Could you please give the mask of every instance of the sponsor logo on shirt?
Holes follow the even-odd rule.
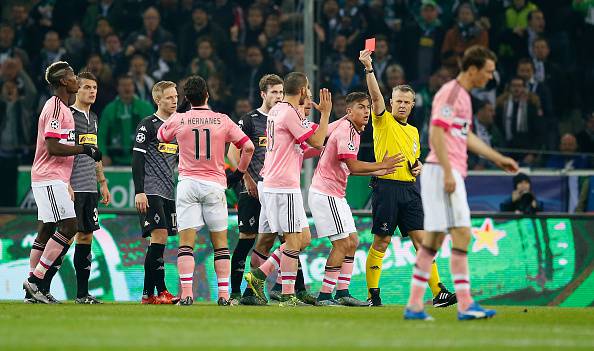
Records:
[[[68,133],[67,141],[70,142],[74,142],[76,139],[76,135],[74,130],[70,130]]]
[[[260,136],[258,140],[258,146],[261,147],[266,147],[267,145],[267,137],[263,136]]]
[[[78,143],[82,145],[86,144],[93,145],[97,145],[97,136],[94,134],[81,134],[78,139],[79,139]]]
[[[178,145],[174,144],[163,143],[159,143],[157,148],[159,152],[171,154],[176,154],[178,149]]]

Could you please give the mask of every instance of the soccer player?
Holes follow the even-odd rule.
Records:
[[[228,178],[231,183],[236,182],[243,178],[254,152],[254,144],[226,114],[217,113],[207,108],[208,94],[206,83],[201,76],[190,76],[183,87],[186,98],[192,106],[190,110],[184,113],[176,113],[159,128],[158,135],[159,141],[167,143],[176,138],[179,146],[179,182],[177,186],[176,205],[179,235],[178,269],[182,291],[179,305],[193,305],[193,275],[195,264],[193,253],[196,234],[205,224],[208,228],[214,251],[214,263],[218,284],[218,306],[229,306],[229,292],[230,258],[227,239],[227,223],[228,215],[225,192],[227,181],[225,173],[225,143],[234,143],[236,147],[242,150],[240,161],[236,171]]]
[[[175,83],[168,81],[160,81],[152,87],[152,97],[158,108],[154,114],[143,119],[137,126],[135,142],[133,149],[132,170],[135,189],[135,205],[139,214],[143,238],[150,237],[150,243],[145,257],[144,268],[145,274],[142,300],[141,304],[173,304],[179,300],[167,290],[165,282],[164,251],[169,236],[177,235],[175,202],[174,197],[174,171],[177,161],[178,146],[174,139],[167,142],[160,142],[157,138],[157,131],[171,116],[176,111],[178,96]],[[157,296],[153,295],[156,287]]]
[[[35,157],[32,168],[32,190],[38,210],[39,229],[30,254],[31,273],[28,279],[24,281],[23,287],[30,302],[50,303],[55,300],[49,293],[49,285],[43,282],[48,269],[57,267],[69,248],[69,242],[77,233],[77,225],[72,190],[69,185],[75,155],[86,154],[97,162],[101,160],[101,152],[93,145],[75,145],[75,123],[71,112],[67,105],[71,95],[77,93],[79,87],[75,74],[67,62],[59,61],[50,65],[45,71],[45,79],[54,91],[54,95],[45,103],[39,118]]]
[[[255,151],[244,177],[238,203],[239,239],[231,259],[231,297],[230,302],[237,304],[241,297],[241,283],[245,268],[245,261],[249,252],[255,244],[258,227],[261,206],[258,197],[257,183],[262,181],[260,174],[264,161],[266,149],[266,123],[269,110],[283,98],[283,80],[275,74],[267,74],[260,79],[259,85],[262,104],[259,108],[244,115],[239,122],[239,126],[250,139],[255,146]],[[234,164],[240,160],[240,150],[230,143],[228,153],[228,159]]]
[[[478,46],[472,46],[465,52],[461,62],[461,73],[453,80],[443,85],[434,97],[430,127],[430,152],[426,160],[427,164],[421,176],[421,193],[424,211],[432,215],[424,218],[424,226],[429,233],[423,237],[422,246],[418,252],[412,276],[410,297],[404,315],[404,319],[432,320],[424,310],[422,300],[427,282],[430,276],[431,264],[444,239],[446,232],[450,233],[452,240],[450,263],[451,272],[458,301],[458,320],[466,320],[488,318],[495,316],[495,311],[483,308],[471,298],[467,251],[471,236],[471,222],[464,181],[467,171],[467,150],[471,151],[484,157],[506,171],[517,172],[518,166],[514,160],[502,155],[485,144],[472,131],[472,111],[470,91],[475,88],[482,88],[492,79],[495,68],[496,55],[488,49]]]
[[[263,172],[262,207],[270,230],[268,232],[283,234],[285,242],[281,247],[280,265],[282,284],[282,300],[279,306],[296,306],[305,305],[295,295],[295,281],[297,276],[299,252],[309,244],[309,239],[302,229],[307,226],[307,217],[304,209],[300,186],[300,173],[303,156],[303,150],[301,144],[305,142],[315,148],[322,148],[327,133],[328,121],[332,105],[330,92],[326,89],[320,90],[320,103],[313,106],[321,112],[320,124],[316,125],[309,121],[297,109],[310,96],[308,79],[302,72],[288,73],[284,80],[284,99],[271,109],[267,122],[267,148]],[[264,289],[264,281],[268,273],[259,268],[253,270],[245,276],[246,280],[259,298],[265,300]]]
[[[85,155],[75,155],[73,168],[70,180],[70,184],[74,192],[74,204],[78,227],[78,231],[75,237],[74,265],[77,282],[77,297],[74,303],[85,304],[97,304],[101,302],[91,295],[88,290],[92,256],[91,249],[93,232],[99,229],[97,205],[98,206],[99,196],[97,190],[97,182],[102,197],[101,203],[108,205],[111,197],[103,170],[102,162],[96,162]],[[95,101],[97,92],[97,79],[91,72],[81,72],[78,76],[79,88],[76,94],[76,101],[70,108],[75,121],[76,145],[89,145],[97,147],[97,128],[98,122],[97,115],[89,109]]]
[[[342,305],[353,306],[368,306],[368,303],[360,301],[351,296],[348,289],[352,275],[355,252],[359,242],[354,220],[349,206],[345,198],[348,175],[384,175],[392,173],[405,158],[402,154],[384,157],[382,161],[371,163],[357,160],[360,142],[360,134],[368,123],[370,112],[370,98],[366,93],[354,92],[346,96],[347,114],[344,118],[332,123],[333,130],[329,137],[314,174],[309,192],[308,202],[316,227],[318,238],[327,237],[333,245],[326,263],[325,273],[321,289],[317,299],[317,305],[324,306]],[[337,289],[335,298],[331,298],[335,287]]]
[[[386,152],[390,154],[402,153],[406,157],[407,167],[398,168],[394,173],[371,179],[373,224],[372,231],[374,238],[367,257],[366,266],[366,276],[370,306],[382,306],[379,285],[383,258],[397,226],[403,238],[409,235],[417,252],[426,233],[423,226],[424,212],[420,194],[416,185],[416,178],[421,172],[419,133],[416,128],[407,122],[415,101],[415,93],[408,85],[400,85],[393,88],[391,99],[391,112],[387,111],[386,106],[373,70],[371,52],[367,50],[362,50],[359,58],[365,68],[367,83],[372,102],[372,121],[375,159],[379,162]],[[428,282],[433,294],[433,306],[443,307],[456,303],[456,296],[449,292],[440,281],[437,265],[433,262],[430,278]]]

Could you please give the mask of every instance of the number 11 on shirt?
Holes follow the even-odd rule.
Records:
[[[206,128],[202,129],[205,135],[206,151],[206,160],[210,160],[211,158],[211,133],[210,129]],[[195,157],[198,161],[200,158],[200,129],[192,129],[195,135]]]

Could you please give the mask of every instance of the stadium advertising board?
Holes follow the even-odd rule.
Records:
[[[472,293],[479,300],[487,304],[500,305],[527,305],[594,306],[594,221],[586,218],[545,217],[513,219],[482,217],[472,219],[472,240],[470,250]],[[138,301],[141,296],[143,277],[143,261],[147,245],[141,237],[137,217],[133,215],[101,214],[100,219],[101,229],[95,233],[90,288],[91,293],[106,301]],[[35,236],[36,215],[0,215],[0,299],[21,299],[23,295],[21,285],[29,270],[29,252]],[[409,240],[395,236],[385,256],[380,284],[384,303],[404,304],[408,293],[410,278],[415,256],[414,248]],[[197,241],[194,292],[198,301],[216,301],[217,285],[213,267],[213,252],[206,235],[200,235]],[[327,239],[313,239],[311,248],[302,254],[304,277],[311,291],[318,291],[323,277],[325,261],[331,246]],[[370,231],[371,218],[363,216],[356,216],[357,228],[366,228],[360,232],[361,243],[356,255],[351,290],[354,296],[362,298],[366,297],[365,258],[372,239]],[[75,250],[71,249],[53,283],[52,292],[58,299],[74,299],[76,292],[76,280],[72,261]],[[174,295],[178,289],[176,262],[177,238],[170,238],[165,253],[167,286]],[[440,274],[446,286],[452,287],[449,270],[450,243],[447,239],[437,257]],[[237,239],[237,216],[230,216],[230,248],[235,247]]]

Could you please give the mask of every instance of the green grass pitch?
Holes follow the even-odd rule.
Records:
[[[405,322],[402,318],[403,308],[398,306],[378,308],[327,308],[311,307],[284,309],[275,306],[263,307],[220,307],[209,304],[198,304],[190,307],[168,306],[144,306],[136,304],[75,305],[71,303],[60,305],[27,305],[17,302],[1,302],[0,307],[0,350],[198,350],[219,350],[230,349],[253,350],[388,350],[396,349],[417,350],[506,350],[523,349],[546,350],[594,350],[594,309],[529,307],[501,307],[497,308],[498,314],[494,319],[459,323],[455,318],[455,308],[428,310],[437,320],[433,322]]]

